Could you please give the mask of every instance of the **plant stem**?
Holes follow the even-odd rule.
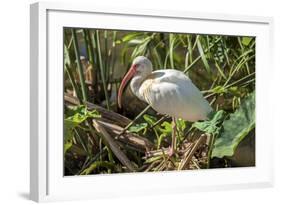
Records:
[[[76,83],[70,68],[69,68],[68,64],[65,64],[65,68],[71,83],[74,90],[78,98],[80,104],[82,103],[81,98],[81,94],[79,89]]]
[[[79,76],[80,81],[81,85],[83,100],[83,101],[87,101],[87,90],[86,88],[84,75],[82,65],[80,59],[80,54],[78,44],[77,37],[75,31],[75,29],[71,29],[72,36],[73,38],[74,48],[77,64],[77,65]]]
[[[256,72],[254,72],[250,74],[232,83],[228,85],[224,86],[224,89],[226,89],[235,85],[248,78],[256,74],[254,73]],[[212,93],[204,97],[207,98],[208,98],[218,93]]]
[[[99,64],[101,75],[102,80],[103,84],[103,86],[105,97],[107,109],[109,110],[109,98],[108,96],[106,83],[104,73],[105,75],[103,63],[101,55],[101,50],[99,38],[99,32],[97,29],[96,34],[96,40],[97,46],[96,44],[98,53]]]
[[[175,39],[174,34],[169,34],[169,50],[170,64],[171,68],[174,69],[174,58],[173,60],[174,54],[173,56],[174,45],[176,38]]]
[[[211,167],[210,166],[210,162],[213,148],[215,140],[215,137],[217,136],[211,135],[208,136],[212,139],[208,139],[210,140],[208,146],[209,146],[208,151],[208,155],[207,168]]]
[[[144,114],[145,114],[146,111],[152,107],[149,105],[140,113],[138,113],[140,114],[136,116],[134,120],[129,123],[122,131],[118,136],[122,135],[126,130],[130,128],[130,126],[131,126]]]
[[[202,57],[202,55],[199,56],[182,72],[186,73],[190,70],[188,69],[191,69]],[[213,47],[222,39],[220,38],[219,38],[213,43],[215,44],[212,44],[209,48],[205,50],[204,49],[204,53],[208,51],[208,49],[211,49]]]

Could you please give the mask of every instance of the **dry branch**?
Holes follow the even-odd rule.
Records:
[[[154,146],[152,142],[151,142],[146,138],[140,136],[136,134],[127,132],[120,135],[120,134],[123,130],[123,128],[117,125],[98,120],[99,123],[103,125],[106,130],[111,134],[111,133],[115,135],[116,137],[115,139],[123,143],[127,144],[131,146],[139,149],[143,152],[145,152],[151,150]]]
[[[86,105],[89,110],[93,110],[95,109],[102,115],[102,119],[105,121],[110,122],[114,124],[116,124],[122,127],[124,127],[131,122],[131,120],[119,114],[112,111],[110,111],[102,107],[95,104],[89,102],[85,102]],[[64,94],[64,99],[67,105],[79,105],[79,101],[78,98],[75,97],[68,94]]]
[[[206,142],[206,135],[204,134],[203,133],[195,143],[191,150],[187,153],[186,157],[183,158],[178,168],[178,170],[182,170],[183,169],[188,165],[197,149],[199,148],[199,146],[205,142]]]
[[[123,152],[118,145],[114,140],[108,133],[100,123],[95,120],[93,120],[93,125],[97,131],[98,132],[102,135],[103,139],[108,145],[117,158],[118,158],[123,165],[127,167],[130,171],[135,172],[136,169],[131,162]]]
[[[136,134],[132,133],[126,132],[122,134],[120,133],[124,131],[123,127],[124,127],[131,122],[131,120],[119,114],[112,111],[110,111],[92,103],[87,102],[88,109],[91,110],[96,109],[101,115],[102,116],[98,121],[106,130],[111,136],[116,136],[116,138],[115,139],[124,144],[132,147],[140,152],[144,153],[154,148],[154,144],[147,139]],[[79,103],[78,99],[65,93],[64,97],[65,101],[70,105],[78,105]]]

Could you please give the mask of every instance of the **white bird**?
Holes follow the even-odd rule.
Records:
[[[118,106],[121,107],[121,97],[124,89],[128,81],[131,79],[130,87],[132,91],[139,99],[148,103],[156,111],[161,114],[166,114],[172,117],[173,121],[172,143],[169,152],[170,157],[174,153],[176,144],[176,119],[179,118],[192,122],[200,120],[206,120],[208,114],[213,110],[206,99],[203,96],[200,91],[192,82],[187,75],[180,71],[172,69],[166,69],[153,71],[152,64],[150,60],[144,56],[140,56],[135,58],[130,69],[122,80],[118,93]]]

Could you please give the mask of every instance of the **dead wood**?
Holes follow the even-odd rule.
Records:
[[[193,147],[191,148],[190,152],[187,152],[186,156],[182,159],[178,168],[178,170],[181,170],[185,168],[189,163],[194,155],[195,151],[196,152],[200,145],[201,145],[206,142],[206,137],[208,137],[204,134],[203,133],[195,143]]]
[[[120,142],[124,145],[127,145],[131,147],[140,152],[144,153],[147,151],[151,150],[154,146],[152,142],[151,142],[146,138],[140,136],[136,134],[127,132],[121,134],[121,132],[123,132],[125,126],[131,122],[131,120],[119,114],[112,111],[110,111],[100,106],[87,102],[88,109],[91,110],[95,109],[100,113],[102,117],[98,119],[98,122],[103,125],[104,129],[112,136],[115,136],[115,139]],[[67,94],[64,95],[64,100],[66,101],[68,105],[79,105],[79,102],[77,98]]]
[[[112,151],[122,164],[127,167],[130,171],[135,172],[136,169],[129,159],[127,157],[120,148],[120,147],[115,141],[108,133],[105,129],[97,120],[93,120],[93,125],[97,131],[98,132],[100,133],[105,143],[108,144],[108,145]]]
[[[136,148],[140,149],[143,153],[150,150],[154,147],[153,143],[151,142],[146,138],[145,138],[133,133],[126,132],[120,135],[120,134],[123,130],[123,128],[117,125],[106,122],[99,120],[97,121],[102,124],[107,131],[115,136],[116,136],[115,139],[121,142],[129,145]]]
[[[112,111],[106,109],[98,105],[88,102],[86,102],[87,107],[89,110],[93,110],[96,109],[102,116],[103,121],[106,121],[111,123],[116,124],[122,127],[124,127],[130,123],[131,121],[131,120],[119,114]],[[64,94],[64,99],[67,105],[78,105],[80,104],[78,98],[75,97],[68,94]]]

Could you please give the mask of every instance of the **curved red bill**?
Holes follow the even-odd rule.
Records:
[[[123,79],[120,85],[118,93],[118,107],[121,108],[122,106],[122,102],[121,100],[123,91],[126,85],[129,81],[134,75],[136,72],[136,66],[134,65],[133,64]]]

